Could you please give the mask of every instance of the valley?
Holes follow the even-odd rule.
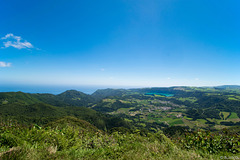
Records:
[[[137,93],[136,90],[130,90],[126,91],[121,95],[104,98],[101,102],[92,106],[93,109],[109,114],[121,117],[137,126],[147,126],[144,124],[151,124],[151,129],[154,125],[154,129],[174,126],[182,126],[194,129],[200,128],[205,129],[217,130],[221,128],[228,127],[240,124],[239,112],[240,104],[238,99],[239,93],[233,91],[214,89],[216,88],[202,88],[180,87],[175,87],[171,88],[140,89]],[[150,93],[150,90],[155,91]]]

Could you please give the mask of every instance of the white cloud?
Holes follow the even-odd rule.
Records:
[[[0,61],[0,67],[11,67],[11,63],[8,63]]]
[[[21,40],[21,37],[19,36],[15,36],[11,33],[8,34],[4,36],[6,37],[2,37],[1,39],[6,39],[11,38],[15,39],[19,41]]]
[[[3,43],[4,47],[1,48],[5,48],[12,47],[19,49],[28,48],[34,48],[32,44],[31,43],[27,41],[22,39],[20,36],[16,36],[11,33],[8,34],[1,38],[1,40],[6,41],[4,42]]]

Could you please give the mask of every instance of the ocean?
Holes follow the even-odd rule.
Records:
[[[96,90],[101,89],[112,88],[116,88],[118,87],[104,86],[68,86],[60,85],[62,86],[52,85],[54,86],[46,85],[0,85],[0,92],[17,92],[19,91],[27,93],[46,93],[55,94],[59,94],[67,90],[75,90],[80,91],[87,94],[91,94],[95,92]],[[120,86],[119,88],[121,88]]]

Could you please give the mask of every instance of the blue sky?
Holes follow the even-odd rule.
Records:
[[[240,0],[220,0],[216,1],[202,0],[107,0],[96,1],[76,0],[43,0],[39,1],[25,0],[2,0],[0,4],[0,84],[7,84],[75,85],[133,86],[142,87],[173,86],[177,85],[198,86],[213,86],[225,84],[240,84],[240,62]]]

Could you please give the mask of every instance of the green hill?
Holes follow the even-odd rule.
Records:
[[[64,114],[61,108],[55,107],[48,104],[42,103],[28,104],[28,105],[16,103],[14,103],[10,104],[0,105],[0,114],[3,116],[18,116],[35,117],[49,117],[60,116]]]
[[[213,88],[224,89],[240,89],[240,86],[238,85],[224,85],[215,87]]]
[[[96,100],[98,101],[104,98],[111,96],[122,96],[127,93],[131,91],[124,89],[100,89],[96,91],[91,95],[91,96]]]
[[[37,98],[33,96],[32,95],[32,94],[25,93],[21,92],[0,92],[0,104],[10,104],[15,103],[26,104],[30,104],[39,103],[42,101]]]
[[[44,103],[49,104],[55,106],[60,106],[62,107],[67,106],[87,106],[92,103],[94,102],[94,98],[89,95],[86,94],[75,90],[69,90],[57,95],[49,94],[34,94],[19,92],[0,92],[0,104],[9,104],[16,103],[27,104]]]
[[[66,116],[66,117],[59,119],[55,121],[53,121],[45,125],[45,127],[49,127],[54,128],[61,129],[69,127],[72,127],[80,130],[84,132],[89,132],[94,133],[98,131],[99,131],[99,129],[90,123],[86,121],[76,118],[77,117]]]
[[[69,105],[74,106],[87,106],[92,103],[94,102],[94,98],[91,96],[79,91],[73,90],[69,90],[67,91],[66,91],[56,96],[56,97],[58,100],[63,102]]]
[[[52,120],[56,120],[65,116],[73,116],[83,120],[86,120],[100,129],[105,129],[103,130],[109,129],[115,127],[125,127],[129,128],[131,126],[121,118],[113,117],[115,116],[106,115],[89,108],[83,107],[81,106],[86,106],[94,102],[93,98],[91,96],[78,91],[70,90],[65,92],[58,95],[46,94],[32,94],[20,92],[10,92],[0,93],[0,119],[4,120],[5,119],[10,119],[15,120],[22,124],[29,124],[36,123],[40,125],[42,124],[46,124]]]

